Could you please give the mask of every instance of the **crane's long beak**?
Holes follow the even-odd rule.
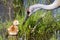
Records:
[[[28,10],[27,13],[23,22],[23,26],[25,24],[29,17],[30,12]]]
[[[23,22],[23,26],[24,25],[29,17],[28,15],[27,15],[24,20]]]

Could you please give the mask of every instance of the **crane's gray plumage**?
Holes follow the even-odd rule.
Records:
[[[56,8],[60,6],[60,0],[55,0],[52,4],[48,5],[40,4],[31,5],[27,10],[27,14],[25,19],[27,19],[23,22],[25,23],[25,22],[28,18],[30,16],[34,13],[32,12],[35,12],[40,9],[43,8],[41,9],[51,10]]]
[[[43,8],[41,9],[51,10],[56,8],[60,6],[60,0],[55,0],[52,4],[48,5],[40,4],[31,5],[29,8],[29,12],[30,12],[29,16],[34,12],[35,12],[40,9]]]

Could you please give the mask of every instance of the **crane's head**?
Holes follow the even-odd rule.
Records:
[[[32,14],[31,10],[28,8],[27,7],[25,18],[23,24],[24,25],[27,20]]]
[[[14,24],[15,26],[19,25],[19,21],[18,20],[14,20],[13,22],[13,26]]]
[[[27,8],[26,13],[26,17],[30,17],[32,14],[33,10],[29,8]]]
[[[35,12],[41,8],[36,6],[34,4],[32,7],[31,5],[28,9],[27,7],[26,14],[23,24],[25,24],[25,23],[30,16]]]
[[[35,10],[27,8],[25,18],[23,23],[24,25],[27,20],[34,12],[33,11]]]

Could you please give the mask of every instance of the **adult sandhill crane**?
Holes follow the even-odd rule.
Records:
[[[14,20],[13,23],[14,24],[10,26],[7,30],[8,30],[8,34],[11,35],[17,35],[18,31],[18,26],[17,25],[19,24],[18,20]]]
[[[31,5],[28,9],[27,7],[27,14],[23,23],[23,25],[26,21],[33,13],[42,8],[42,9],[51,10],[56,8],[60,6],[60,0],[55,0],[52,4],[48,5],[40,4]]]

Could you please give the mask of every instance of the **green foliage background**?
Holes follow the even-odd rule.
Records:
[[[34,13],[36,14],[34,14],[29,18],[25,24],[26,25],[22,25],[22,23],[23,23],[26,11],[26,9],[23,3],[23,0],[13,0],[12,4],[13,2],[13,7],[15,15],[15,20],[16,18],[19,22],[20,23],[18,27],[19,27],[18,39],[19,38],[23,38],[25,40],[57,40],[56,37],[56,36],[55,32],[59,30],[60,30],[60,21],[55,21],[55,20],[52,15],[52,11],[46,11],[48,10],[43,11],[45,10],[40,10],[36,12]],[[1,23],[0,26],[0,30],[4,28],[2,27],[6,28],[7,29],[12,23],[12,21],[10,20],[8,21],[7,21],[4,23],[0,22]],[[32,29],[35,27],[36,23],[37,22],[40,17],[41,19],[41,14],[42,16],[45,12],[47,14],[38,22],[40,22],[35,29],[33,33],[31,33]],[[33,4],[38,3],[38,0],[28,0],[28,4],[27,2],[28,7]],[[0,39],[3,40],[5,38],[2,36],[0,36]],[[6,1],[8,0],[4,1],[7,5],[7,3]],[[50,1],[48,0],[48,1],[50,5]],[[59,16],[56,17],[59,18]],[[45,0],[43,0],[43,1],[44,1]],[[34,2],[31,2],[32,1]],[[6,27],[4,27],[4,26],[5,26]],[[5,36],[5,35],[4,34],[4,36]]]

